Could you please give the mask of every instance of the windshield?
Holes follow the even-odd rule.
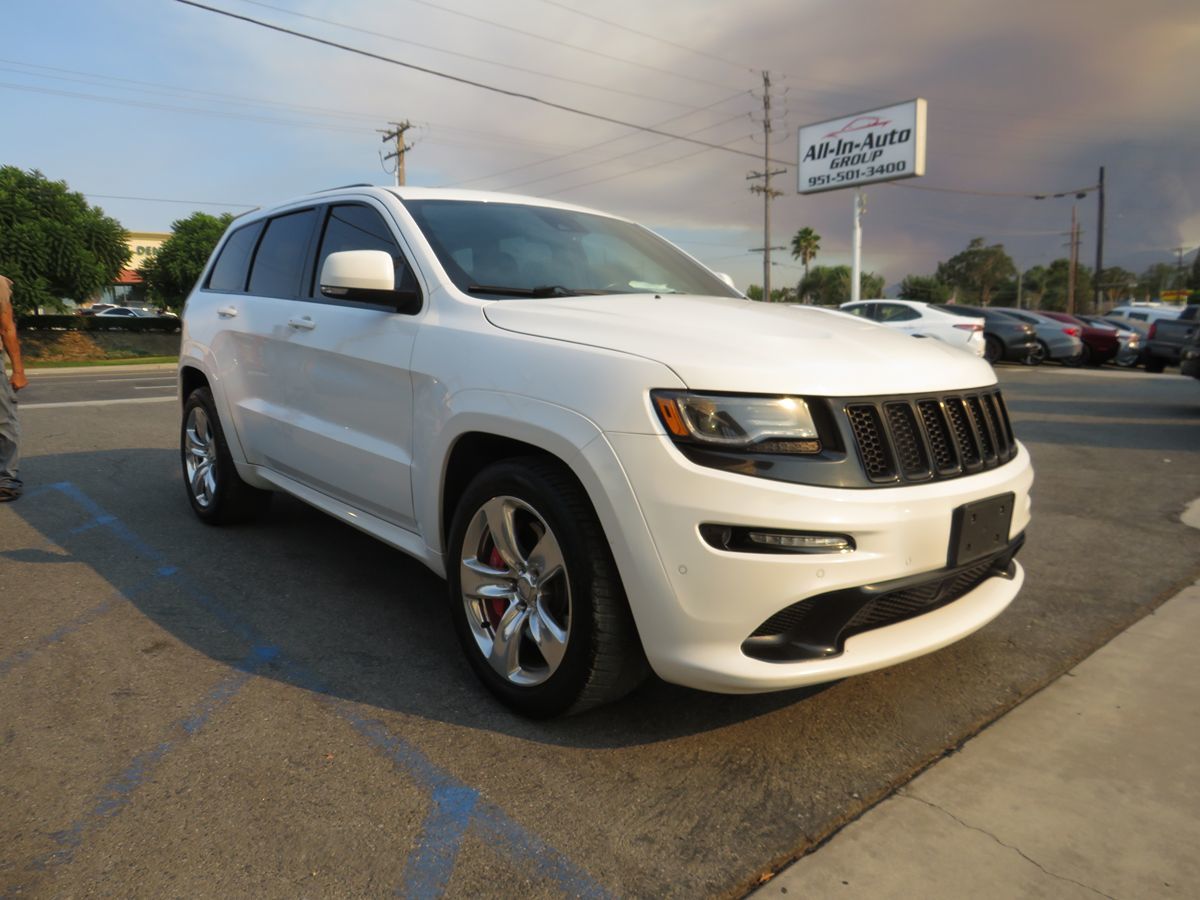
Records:
[[[405,199],[404,203],[459,290],[484,297],[557,297],[587,294],[680,293],[740,297],[736,291],[658,236],[641,226],[599,215],[523,204],[471,201]]]

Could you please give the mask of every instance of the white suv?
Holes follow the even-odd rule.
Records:
[[[751,302],[679,249],[634,223],[577,207],[499,194],[360,186],[322,192],[233,222],[186,304],[180,374],[182,464],[191,506],[209,524],[237,521],[263,509],[272,491],[284,491],[418,558],[449,582],[450,612],[464,651],[483,683],[508,705],[535,717],[575,711],[624,695],[651,670],[670,682],[721,692],[769,691],[838,679],[931,652],[980,628],[1007,607],[1024,580],[1015,556],[1029,519],[1030,459],[1014,436],[990,365],[938,342],[914,340],[834,311]]]

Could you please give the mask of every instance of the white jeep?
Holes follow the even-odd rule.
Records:
[[[718,692],[769,691],[837,679],[931,652],[980,628],[1009,605],[1024,580],[1015,555],[1029,519],[1030,459],[1015,438],[990,365],[939,342],[919,342],[834,311],[751,302],[678,248],[633,222],[572,206],[499,194],[360,186],[322,192],[234,221],[185,305],[180,375],[182,463],[191,507],[204,522],[220,524],[249,518],[282,490],[414,556],[448,581],[454,628],[476,673],[500,699],[527,715],[547,716],[584,709],[629,692],[652,670],[667,681]]]

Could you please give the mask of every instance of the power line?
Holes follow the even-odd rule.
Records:
[[[613,137],[587,147],[574,149],[557,155],[527,163],[489,174],[461,180],[443,185],[445,187],[455,187],[499,177],[536,166],[555,161],[590,150],[594,150],[612,143],[628,139],[635,135],[626,133]],[[748,93],[747,91],[740,91],[695,111],[702,112],[707,111]],[[689,117],[695,113],[683,113],[669,118],[657,123],[654,127],[659,128],[681,119]]]
[[[497,188],[497,190],[511,190],[539,182],[568,175],[654,149],[669,144],[671,140],[664,140],[647,146],[639,147],[606,159],[594,161],[575,168],[546,175]],[[688,133],[689,136],[707,130],[725,125],[736,120],[744,118],[744,114],[739,114],[716,123],[704,126]]]
[[[549,192],[542,192],[542,196],[553,196],[581,188],[641,173],[648,170],[681,161],[709,151],[710,147],[702,147],[683,155],[664,160],[621,173],[603,177],[572,185]],[[745,137],[736,139],[742,141]]]
[[[455,82],[597,120],[706,147],[758,159],[758,154],[682,136],[597,113],[591,112],[524,93],[502,88],[389,57],[231,12],[213,7],[191,0],[175,0],[182,4],[302,39]],[[783,165],[794,165],[788,160],[770,160]],[[424,2],[424,0],[412,0],[412,2]]]
[[[344,22],[299,12],[256,0],[241,0],[246,3],[300,18],[325,24],[355,32],[452,56],[541,77],[627,96],[679,106],[695,108],[690,104],[651,95],[644,92],[626,90],[556,74],[444,48],[357,26]]]
[[[214,117],[318,129],[346,133],[369,133],[367,129],[336,125],[277,118],[174,105],[61,90],[30,85],[23,85],[0,82],[0,88],[58,96],[77,98],[115,104],[167,111],[183,112]]]
[[[160,198],[99,194],[80,192],[86,197],[96,199],[109,199],[148,202],[182,204],[198,206],[215,206],[220,207],[254,209],[258,207],[254,204],[232,203]]]
[[[1099,184],[1091,185],[1085,187],[1064,191],[1036,193],[1014,192],[995,192],[910,184],[906,182],[882,182],[886,185],[906,189],[989,197],[1033,199],[1046,199],[1050,197],[1060,198],[1077,194],[1089,193],[1099,189]]]
[[[409,0],[411,2],[446,13],[481,23],[507,31],[581,52],[638,67],[661,74],[724,90],[734,90],[726,85],[652,66],[599,51],[587,46],[574,44],[541,35],[493,20],[444,7],[429,0]]]
[[[741,63],[729,60],[712,53],[690,47],[664,38],[660,35],[636,29],[570,6],[557,0],[538,0],[542,3],[563,9],[575,14],[627,32],[665,44],[687,52],[729,65],[756,74],[759,70]]]

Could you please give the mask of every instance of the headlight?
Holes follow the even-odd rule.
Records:
[[[820,453],[821,447],[817,430],[807,403],[803,398],[789,396],[723,395],[661,390],[651,391],[655,408],[664,426],[675,441],[726,449],[741,449],[765,453]]]

